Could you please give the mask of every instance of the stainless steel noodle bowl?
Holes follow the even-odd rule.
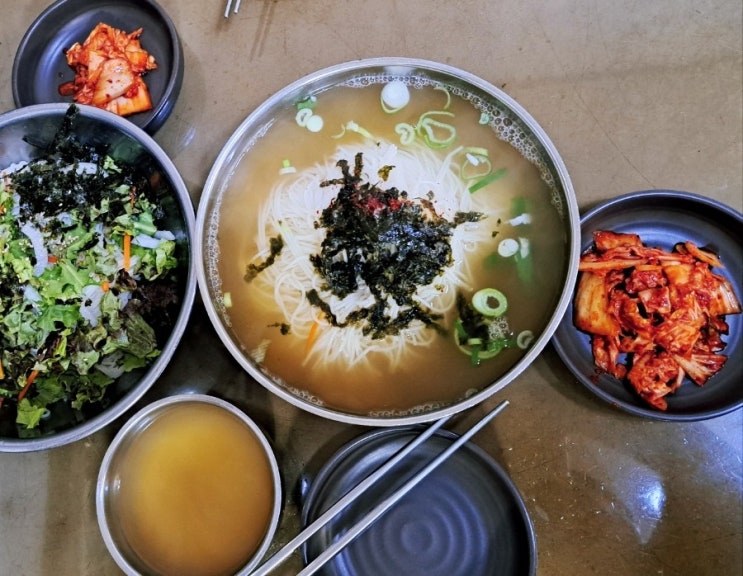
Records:
[[[577,272],[580,234],[577,204],[566,167],[545,132],[521,106],[490,83],[453,67],[418,59],[382,58],[343,63],[308,75],[274,94],[243,121],[223,147],[205,183],[197,216],[197,275],[208,314],[221,340],[240,364],[258,382],[290,403],[327,418],[365,425],[393,425],[425,421],[475,405],[513,381],[545,347],[567,307]]]

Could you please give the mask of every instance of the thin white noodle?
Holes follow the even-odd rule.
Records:
[[[364,179],[386,188],[394,187],[407,192],[409,200],[431,199],[438,214],[451,221],[457,212],[480,211],[492,216],[494,208],[485,205],[468,192],[458,175],[459,168],[453,161],[459,150],[452,151],[443,160],[437,153],[424,147],[399,149],[393,145],[366,144],[347,148],[339,147],[333,157],[309,170],[283,175],[259,210],[258,253],[254,262],[264,259],[270,252],[270,239],[281,234],[285,246],[274,262],[253,279],[250,289],[268,305],[275,305],[295,336],[307,340],[314,323],[323,315],[308,302],[307,294],[315,289],[341,322],[353,311],[370,305],[374,300],[369,290],[363,286],[342,300],[322,288],[323,280],[315,271],[309,257],[320,252],[325,230],[314,226],[320,214],[337,194],[339,186],[320,187],[320,181],[341,178],[341,173],[336,164],[339,159],[347,160],[352,169],[356,152],[363,152]],[[439,334],[419,321],[414,321],[397,334],[375,339],[363,334],[362,326],[337,327],[323,321],[306,362],[339,363],[347,366],[384,360],[393,368],[408,354],[430,345]],[[454,229],[451,238],[453,262],[432,283],[417,290],[413,298],[432,313],[445,316],[454,308],[458,290],[473,288],[467,253],[491,238],[487,221],[461,224]],[[380,181],[379,170],[388,165],[394,166],[385,182]],[[387,314],[396,315],[395,306],[390,305]]]

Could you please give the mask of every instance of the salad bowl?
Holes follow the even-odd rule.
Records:
[[[0,115],[0,226],[0,270],[3,286],[0,305],[0,451],[19,452],[49,449],[74,442],[100,430],[124,413],[153,385],[168,364],[184,332],[196,291],[191,238],[195,214],[185,185],[172,161],[152,138],[140,128],[115,114],[91,107],[55,103],[27,106]],[[105,220],[119,211],[116,222]]]

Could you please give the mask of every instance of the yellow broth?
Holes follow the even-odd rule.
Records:
[[[146,427],[123,457],[116,506],[126,541],[153,573],[178,576],[217,576],[233,574],[251,558],[265,536],[270,522],[274,497],[274,488],[271,467],[262,445],[250,428],[235,415],[217,406],[199,403],[185,403],[170,408]]]

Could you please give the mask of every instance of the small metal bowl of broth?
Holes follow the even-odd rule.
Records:
[[[244,413],[230,403],[208,395],[182,394],[155,402],[134,415],[118,433],[105,454],[98,477],[96,495],[97,518],[104,541],[115,562],[128,575],[218,576],[250,573],[260,561],[271,542],[277,526],[281,507],[281,487],[279,469],[270,444],[258,426]]]

